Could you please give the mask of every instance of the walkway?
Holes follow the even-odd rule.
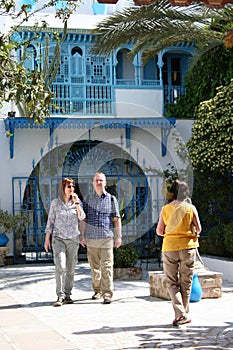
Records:
[[[88,263],[80,263],[76,268],[75,282],[73,294],[74,304],[55,308],[51,306],[55,299],[55,289],[54,268],[53,264],[45,265],[22,265],[8,266],[0,268],[0,350],[124,350],[147,349],[193,349],[210,350],[233,349],[233,283],[224,282],[222,299],[202,299],[199,303],[191,303],[191,313],[192,323],[179,329],[172,326],[173,314],[171,302],[149,297],[148,272],[144,271],[143,281],[115,281],[114,303],[107,305],[103,305],[100,300],[92,301],[91,278]]]

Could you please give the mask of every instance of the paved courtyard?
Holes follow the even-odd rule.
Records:
[[[102,304],[101,300],[93,301],[92,296],[90,271],[88,263],[82,262],[76,266],[75,282],[73,293],[74,304],[55,308],[51,305],[56,300],[55,287],[54,268],[53,264],[21,265],[7,266],[0,268],[0,350],[124,350],[147,349],[193,349],[210,350],[233,349],[233,283],[223,281],[223,298],[213,299],[203,299],[197,303],[191,303],[191,313],[192,323],[180,328],[173,327],[171,323],[174,317],[171,302],[149,296],[148,270],[143,270],[143,281],[115,281],[114,301],[109,305]],[[150,265],[150,270],[157,269],[157,266]]]

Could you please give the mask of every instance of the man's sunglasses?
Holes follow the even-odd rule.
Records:
[[[75,186],[73,185],[69,185],[66,187],[71,188],[75,188]]]

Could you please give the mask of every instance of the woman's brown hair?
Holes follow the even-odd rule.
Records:
[[[172,184],[169,190],[169,192],[173,193],[173,199],[181,200],[181,201],[189,197],[189,192],[190,194],[189,188],[186,182],[177,180],[175,180]]]
[[[65,187],[68,185],[72,185],[75,186],[75,181],[71,178],[63,178],[60,183],[59,185],[58,192],[58,196],[60,200],[64,202],[65,200],[64,195],[65,191]]]

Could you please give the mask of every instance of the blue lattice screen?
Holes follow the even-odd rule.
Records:
[[[85,55],[86,50],[76,46],[75,47],[67,46],[67,50],[62,49],[63,53],[65,50],[66,54],[62,54],[61,57],[60,67],[52,85],[52,90],[55,94],[54,105],[51,111],[54,114],[59,114],[102,115],[109,115],[113,114],[112,103],[113,99],[112,86],[112,80],[111,61],[109,58],[93,56],[89,53]],[[70,52],[70,56],[66,52]],[[50,61],[53,59],[50,56]]]

